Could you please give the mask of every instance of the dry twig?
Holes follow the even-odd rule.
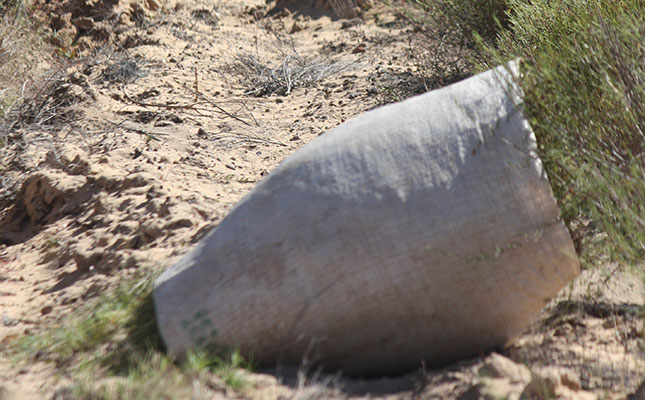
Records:
[[[125,120],[118,123],[105,119],[105,121],[113,125],[135,133],[146,136],[147,138],[151,140],[160,141],[160,139],[156,136],[167,136],[167,134],[165,133],[157,133],[149,132],[139,128],[132,128],[122,124],[126,121]]]
[[[208,99],[197,91],[196,94],[197,101],[189,104],[178,104],[156,103],[142,102],[132,98],[127,94],[125,84],[122,88],[122,92],[125,99],[130,102],[139,106],[149,108],[147,107],[152,107],[176,110],[192,110],[198,112],[206,112],[213,111],[206,108],[199,108],[200,105],[208,104],[215,108],[216,111],[240,122],[248,126],[252,125],[234,114],[229,112],[217,104],[213,101]],[[199,97],[203,99],[203,101],[198,101]]]

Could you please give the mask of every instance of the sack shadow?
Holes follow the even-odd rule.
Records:
[[[325,397],[329,396],[333,397],[334,393],[341,393],[346,396],[375,397],[399,394],[399,395],[410,394],[421,387],[422,377],[418,371],[413,371],[403,375],[371,378],[365,378],[346,376],[339,372],[335,373],[303,366],[280,366],[257,371],[275,377],[279,383],[295,390],[297,399],[299,394],[318,395]]]

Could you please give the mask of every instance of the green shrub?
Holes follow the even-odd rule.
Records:
[[[476,33],[488,43],[494,43],[499,31],[508,25],[508,0],[415,0],[416,4],[421,8],[426,11],[431,20],[439,26],[453,30],[453,38],[462,44],[471,47],[476,43],[472,34]]]
[[[495,49],[490,47],[488,67],[519,56],[524,60],[522,86],[525,92],[525,111],[536,133],[540,152],[564,218],[586,261],[597,261],[594,254],[595,241],[589,241],[590,234],[601,238],[603,251],[614,259],[631,262],[642,260],[645,253],[645,80],[645,19],[642,12],[645,2],[640,0],[604,1],[591,0],[559,1],[539,0],[511,0],[510,26],[508,30],[500,32]],[[594,246],[584,245],[593,242]]]
[[[474,59],[478,69],[487,69],[518,57],[523,59],[521,85],[525,94],[525,113],[535,131],[540,152],[565,221],[585,262],[592,263],[604,260],[599,254],[618,260],[634,263],[642,260],[645,253],[645,81],[645,21],[643,0],[508,0],[504,1],[418,0],[429,10],[439,11],[444,18],[452,18],[459,30],[455,35],[462,38],[475,37],[479,44]]]

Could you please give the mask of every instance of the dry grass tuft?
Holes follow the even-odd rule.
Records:
[[[0,140],[6,140],[6,134],[28,127],[38,127],[53,126],[68,123],[81,111],[71,107],[83,100],[85,95],[77,82],[80,78],[79,73],[70,75],[60,68],[46,77],[37,80],[38,89],[30,91],[28,95],[23,92],[17,102],[4,114],[3,133]]]
[[[320,400],[334,398],[338,398],[340,394],[339,385],[340,374],[334,375],[324,375],[319,368],[310,374],[310,366],[307,360],[304,360],[297,373],[297,384],[295,393],[292,400]]]
[[[0,6],[0,89],[0,119],[5,119],[9,112],[24,99],[27,89],[33,82],[35,78],[41,74],[48,59],[47,47],[38,32],[36,24],[32,20],[32,9],[24,0],[4,1]],[[0,142],[0,147],[4,144]]]
[[[257,43],[254,51],[240,50],[235,57],[235,61],[231,67],[233,73],[240,77],[243,85],[247,87],[246,95],[263,96],[274,94],[288,96],[295,88],[311,86],[328,77],[346,70],[352,66],[355,62],[338,62],[301,56],[297,51],[292,39],[275,32],[273,38],[266,46],[271,48],[267,55],[262,55]],[[271,54],[277,54],[277,58],[270,59]]]

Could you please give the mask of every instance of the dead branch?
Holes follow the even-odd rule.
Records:
[[[157,132],[149,132],[139,128],[132,128],[122,124],[125,120],[118,123],[105,119],[105,121],[117,127],[145,136],[151,140],[160,141],[160,139],[156,136],[166,136],[169,134]]]
[[[205,108],[199,108],[198,105],[208,104],[215,108],[219,112],[248,126],[251,126],[251,124],[226,110],[211,100],[205,97],[202,93],[196,92],[196,96],[200,97],[205,101],[196,101],[190,104],[176,104],[154,103],[142,102],[132,98],[127,94],[125,85],[123,85],[122,90],[124,98],[134,104],[144,107],[153,107],[177,110],[190,110],[198,112],[211,111]]]

